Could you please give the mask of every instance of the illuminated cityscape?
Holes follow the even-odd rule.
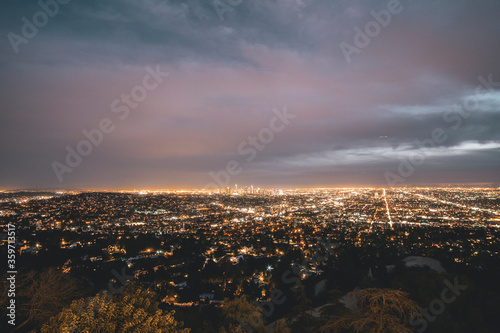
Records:
[[[326,0],[4,0],[0,14],[0,258],[0,333],[499,333],[500,325],[500,1]]]
[[[42,192],[5,192],[1,193],[0,218],[3,228],[12,223],[17,226],[19,256],[17,260],[27,267],[55,267],[83,282],[90,291],[107,290],[112,291],[134,281],[159,294],[163,308],[177,311],[185,323],[196,308],[211,328],[210,308],[219,309],[223,301],[244,295],[258,302],[269,302],[272,294],[280,285],[276,273],[286,261],[306,289],[317,287],[319,281],[323,281],[323,288],[333,287],[347,291],[358,283],[376,285],[389,277],[394,267],[408,258],[431,258],[449,269],[466,272],[498,272],[500,253],[500,214],[499,210],[500,188],[419,188],[264,189],[235,186],[214,191],[129,191],[107,192],[76,191]],[[277,320],[289,311],[293,303],[286,302],[282,307],[269,315],[268,322]],[[317,306],[325,305],[325,294],[309,296]]]

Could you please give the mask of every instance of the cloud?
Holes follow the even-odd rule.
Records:
[[[201,187],[209,180],[207,173],[223,168],[229,159],[241,158],[236,150],[239,144],[268,124],[273,108],[286,107],[298,117],[260,153],[254,163],[246,164],[239,181],[307,185],[338,182],[337,177],[346,181],[384,184],[382,173],[398,163],[398,156],[415,151],[415,140],[426,140],[437,127],[446,130],[447,140],[429,152],[428,161],[410,181],[439,180],[446,167],[455,171],[448,173],[449,180],[498,181],[494,173],[500,139],[500,94],[499,90],[475,92],[480,74],[500,82],[500,72],[497,65],[500,49],[495,38],[500,31],[500,24],[495,15],[500,8],[499,1],[483,1],[479,4],[452,0],[433,3],[402,1],[404,8],[348,65],[339,47],[340,42],[353,42],[355,26],[362,27],[373,18],[369,12],[385,9],[388,1],[330,1],[308,0],[243,1],[220,20],[211,1],[114,0],[73,2],[61,7],[59,13],[15,54],[7,38],[0,45],[0,100],[2,104],[0,127],[0,152],[5,162],[0,166],[0,182],[6,186],[89,186],[99,184],[134,186],[144,185]],[[111,117],[118,128],[60,185],[50,166],[52,160],[64,160],[66,145],[75,146],[82,138],[82,130],[94,128],[103,117]],[[125,121],[119,121],[110,109],[111,102],[141,82],[147,66],[157,65],[171,74]],[[4,24],[0,31],[5,36],[10,32],[21,33],[23,15],[29,18],[40,8],[36,3],[7,0],[0,18]],[[478,99],[477,109],[456,128],[442,116],[473,97]]]

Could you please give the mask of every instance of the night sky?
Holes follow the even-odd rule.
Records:
[[[47,15],[37,1],[4,0],[0,16],[2,41],[0,45],[0,189],[38,188],[84,189],[204,188],[211,182],[220,185],[274,187],[301,187],[469,184],[500,184],[500,0],[401,1],[311,0],[247,0],[195,1],[140,0],[80,1],[47,1]],[[77,148],[86,155],[67,160],[68,150],[78,154]],[[90,144],[84,132],[95,134]],[[93,131],[101,126],[108,132]]]

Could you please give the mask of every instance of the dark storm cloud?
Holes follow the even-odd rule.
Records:
[[[30,20],[40,7],[37,2],[7,0],[1,13],[3,41],[0,45],[1,154],[0,180],[2,187],[201,187],[211,180],[207,172],[223,170],[231,158],[241,162],[243,171],[233,182],[284,186],[385,184],[383,173],[398,166],[399,158],[419,150],[417,142],[431,138],[433,129],[442,128],[446,134],[446,140],[427,152],[426,163],[406,182],[499,182],[497,172],[500,136],[500,86],[482,87],[478,94],[479,76],[500,82],[500,47],[498,43],[500,2],[492,0],[479,2],[446,0],[433,2],[401,1],[401,10],[348,64],[339,45],[343,42],[354,45],[355,27],[363,28],[373,18],[370,12],[386,9],[389,1],[303,0],[245,1],[219,16],[211,1],[161,1],[157,0],[73,1],[59,7],[59,12],[15,53],[7,36],[10,32],[22,36],[23,15]],[[117,128],[59,184],[51,165],[54,160],[64,162],[67,146],[75,147],[83,138],[82,130],[95,128],[104,117],[112,119]],[[170,74],[123,122],[111,110],[111,102],[142,82],[147,67],[157,65]],[[238,151],[239,145],[268,125],[274,109],[285,107],[297,117],[250,163]],[[449,114],[450,110],[463,110],[463,102],[471,98],[477,99],[477,105],[466,117],[459,113]]]

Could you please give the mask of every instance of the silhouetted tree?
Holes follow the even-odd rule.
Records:
[[[220,330],[221,333],[252,332],[261,333],[267,332],[264,321],[261,308],[250,303],[244,294],[244,296],[230,300],[225,299],[223,303],[223,310],[224,326]]]
[[[319,319],[313,316],[311,313],[314,309],[311,304],[312,304],[311,300],[307,296],[305,290],[305,286],[301,285],[294,293],[294,298],[296,305],[292,309],[288,316],[293,332],[313,332],[319,325]]]
[[[83,296],[83,293],[76,280],[66,275],[55,268],[51,268],[41,272],[31,271],[18,274],[16,281],[16,312],[18,324],[16,326],[16,330],[27,326],[36,326],[42,322],[55,315],[65,306],[69,305],[73,299]],[[8,287],[6,283],[1,283],[1,294],[6,296]],[[6,308],[7,297],[2,297],[0,302],[3,309]]]
[[[273,329],[273,333],[291,333],[291,329],[287,326],[287,323],[285,319],[280,319],[274,324]]]
[[[355,332],[382,333],[396,333],[413,332],[408,327],[409,318],[414,313],[418,313],[418,306],[415,302],[408,298],[408,294],[399,290],[370,288],[349,293],[352,297],[358,298],[357,308],[346,315],[333,318],[320,328],[322,332],[340,332],[345,329],[351,329]]]

